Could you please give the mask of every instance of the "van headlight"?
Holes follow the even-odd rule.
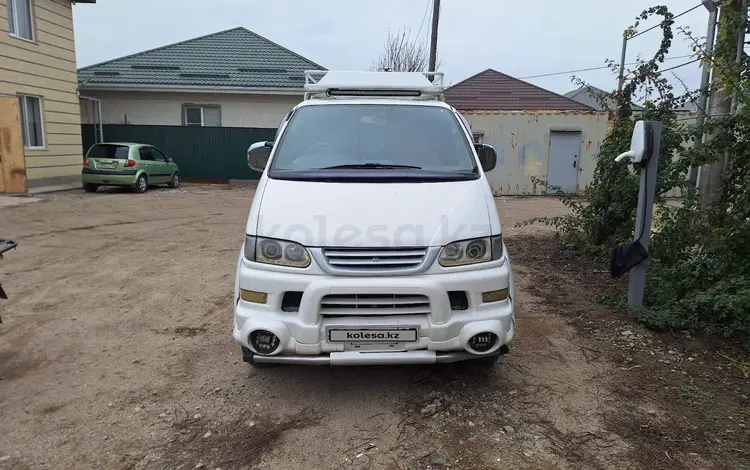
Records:
[[[304,268],[310,266],[311,262],[310,256],[306,248],[300,244],[295,242],[246,235],[244,251],[244,257],[249,260],[261,263],[285,266]]]
[[[438,261],[441,266],[448,267],[475,264],[500,259],[503,255],[503,247],[502,234],[497,236],[487,237],[453,242],[443,247],[439,256]]]

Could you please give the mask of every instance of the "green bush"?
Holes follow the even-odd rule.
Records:
[[[653,222],[659,230],[652,236],[644,307],[632,313],[650,328],[691,330],[739,340],[750,346],[750,113],[747,101],[750,94],[750,60],[737,67],[729,43],[733,38],[730,34],[720,34],[712,64],[717,81],[742,105],[734,116],[718,116],[710,119],[700,128],[681,124],[673,110],[696,95],[695,91],[677,97],[672,87],[658,72],[671,45],[673,17],[665,7],[654,7],[639,16],[638,21],[654,15],[662,16],[663,40],[653,59],[639,63],[619,96],[612,95],[618,102],[614,125],[603,143],[592,182],[583,200],[561,194],[561,201],[572,210],[569,216],[531,220],[554,225],[567,243],[599,256],[607,256],[613,246],[633,239],[639,179],[626,165],[614,163],[614,157],[629,149],[634,121],[631,105],[633,94],[644,91],[654,98],[646,102],[644,110],[638,119],[662,121],[663,129],[656,199],[660,203],[671,188],[679,187],[684,198],[680,207],[659,206]],[[720,196],[716,202],[708,205],[684,179],[691,164],[706,164],[726,155],[731,157]],[[694,149],[691,143],[704,133],[712,137]],[[724,33],[737,21],[730,17]],[[701,50],[701,45],[695,40],[695,51]]]

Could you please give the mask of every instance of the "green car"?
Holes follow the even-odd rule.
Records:
[[[83,187],[86,192],[95,192],[99,186],[128,186],[133,188],[136,193],[145,193],[150,185],[163,184],[168,184],[170,188],[177,188],[180,182],[178,165],[161,151],[155,147],[149,145],[132,143],[100,143],[92,146],[84,158],[82,173],[82,179]]]

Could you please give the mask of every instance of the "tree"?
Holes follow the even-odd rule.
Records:
[[[673,110],[695,97],[696,90],[678,97],[660,69],[672,44],[674,17],[665,6],[654,7],[642,12],[632,30],[651,16],[661,16],[662,42],[650,61],[639,60],[619,95],[616,120],[602,144],[592,182],[586,192],[586,202],[565,195],[562,200],[572,211],[567,216],[536,219],[556,226],[568,244],[606,256],[611,246],[633,240],[639,186],[637,176],[623,165],[614,162],[614,157],[629,148],[635,119],[661,121],[663,125],[656,193],[658,206],[654,218],[655,229],[649,250],[648,285],[643,307],[633,312],[636,318],[651,328],[709,333],[737,339],[750,346],[750,246],[750,55],[737,53],[738,33],[742,24],[741,0],[725,0],[717,44],[710,56],[705,53],[705,45],[683,28],[698,58],[710,62],[714,77],[711,90],[727,111],[727,101],[735,102],[736,114],[711,112],[703,124],[682,123]],[[697,193],[695,185],[683,177],[691,166],[712,164],[720,159],[723,168],[710,192]],[[632,114],[632,98],[639,90],[649,96],[639,117]],[[662,196],[675,187],[680,187],[683,197],[680,205],[662,204]],[[624,294],[610,298],[624,306]],[[699,145],[685,145],[696,140]]]
[[[728,0],[722,4],[718,29],[719,33],[713,56],[703,60],[711,60],[715,72],[712,79],[709,117],[717,117],[721,118],[729,115],[732,109],[732,100],[737,91],[736,83],[741,77],[741,66],[737,63],[738,34],[742,35],[743,41],[745,33],[745,24],[742,12],[743,0]],[[708,209],[717,204],[722,195],[727,159],[724,155],[717,155],[713,160],[702,167],[699,184],[700,188],[701,202],[704,209]],[[709,134],[708,139],[713,138]]]
[[[412,39],[410,30],[406,29],[402,29],[394,33],[389,30],[383,51],[380,55],[377,60],[373,62],[371,69],[375,71],[410,72],[427,71],[429,59],[429,51],[426,45],[418,40],[420,38]]]

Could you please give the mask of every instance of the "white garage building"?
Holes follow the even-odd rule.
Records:
[[[600,147],[608,129],[608,115],[573,100],[493,70],[488,69],[450,87],[445,93],[446,101],[459,110],[470,123],[476,141],[493,145],[498,152],[498,165],[487,177],[496,195],[539,195],[548,192],[547,187],[540,187],[532,181],[532,177],[543,179],[567,193],[579,193],[589,185],[592,179]]]

